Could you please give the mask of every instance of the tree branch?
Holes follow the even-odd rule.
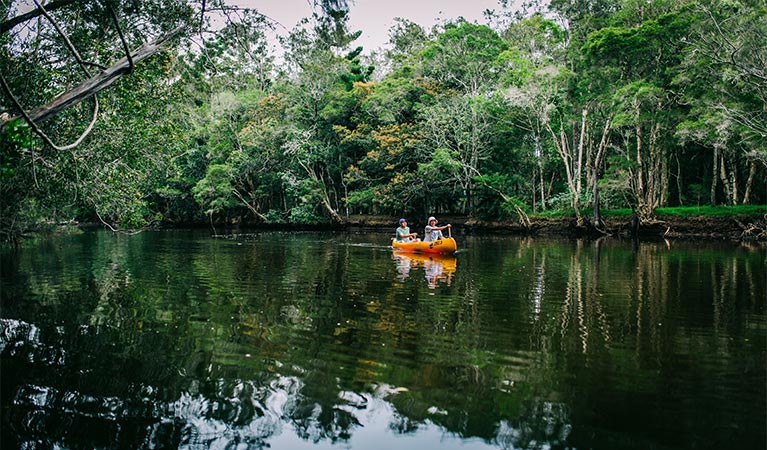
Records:
[[[68,36],[55,20],[51,17],[43,6],[38,0],[33,0],[35,4],[41,12],[49,21],[54,27],[60,35],[64,40],[67,47],[73,55],[83,71],[87,75],[85,76],[91,77],[90,73],[87,69],[85,64],[79,53],[74,46],[70,40]]]
[[[17,25],[30,20],[43,14],[42,8],[36,8],[24,14],[19,15],[4,22],[0,23],[0,35],[7,32]],[[76,2],[78,0],[56,0],[47,5],[45,9],[49,12],[58,9],[68,6]]]
[[[46,104],[27,113],[29,120],[37,122],[44,120],[57,114],[63,110],[88,98],[110,86],[130,69],[131,63],[127,57],[120,60],[110,67],[58,96]],[[132,55],[133,63],[137,63],[159,52],[169,40],[182,31],[186,25],[181,25],[162,37],[152,42],[143,45],[134,51]],[[11,121],[19,118],[14,116]],[[0,128],[4,128],[4,123]]]

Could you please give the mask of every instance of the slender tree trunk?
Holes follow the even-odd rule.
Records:
[[[679,205],[683,207],[683,190],[682,186],[681,165],[679,159],[678,151],[675,151],[676,167],[677,167],[676,182],[678,193],[678,197]]]
[[[636,137],[636,151],[637,173],[637,196],[641,197],[644,190],[643,172],[642,149],[642,131],[637,118],[637,123],[635,127]]]
[[[748,204],[750,201],[750,194],[752,187],[753,181],[757,170],[757,166],[755,161],[751,161],[750,166],[749,175],[747,180],[743,199],[742,200],[742,204]]]
[[[738,187],[737,180],[738,182],[737,173],[737,161],[732,161],[729,172],[729,181],[731,185],[732,193],[731,204],[734,205],[738,204]]]
[[[732,190],[727,176],[724,152],[720,152],[720,164],[719,162],[720,171],[719,175],[725,190],[727,202],[728,205],[733,205]]]
[[[578,159],[576,168],[575,172],[576,180],[576,190],[579,195],[582,190],[582,162],[583,158],[584,148],[586,133],[586,121],[588,113],[588,109],[584,108],[582,112],[582,116],[581,131],[578,146]]]
[[[311,167],[299,160],[299,163],[304,169],[310,177],[316,184],[321,191],[320,202],[325,209],[330,215],[334,222],[339,223],[343,223],[343,220],[333,207],[325,185],[324,179],[318,175]]]
[[[667,160],[663,151],[660,147],[658,150],[658,158],[660,158],[660,168],[658,176],[658,184],[657,201],[654,208],[658,208],[666,205],[668,194],[668,169]]]
[[[639,113],[637,110],[637,121],[635,125],[636,141],[636,164],[637,168],[636,181],[636,188],[634,194],[636,198],[637,210],[640,222],[644,222],[650,218],[652,208],[649,202],[648,192],[651,187],[652,181],[652,173],[647,173],[652,171],[652,155],[650,155],[650,161],[645,163],[643,155],[644,149],[644,143],[642,135],[642,128],[638,118]],[[652,144],[649,149],[652,151]],[[645,164],[649,164],[646,169]]]
[[[713,166],[712,175],[712,179],[710,195],[710,206],[716,206],[716,195],[717,181],[719,176],[718,172],[719,172],[718,164],[719,160],[719,151],[718,146],[714,146]]]
[[[661,122],[657,121],[655,128],[655,132],[653,140],[653,145],[655,149],[655,154],[659,161],[659,170],[657,174],[659,188],[657,201],[655,208],[666,206],[668,199],[669,184],[668,159],[663,149],[658,143],[661,132]]]
[[[560,121],[560,131],[558,137],[549,124],[545,124],[547,129],[551,135],[558,153],[564,165],[568,188],[572,197],[571,204],[575,211],[577,222],[580,226],[583,222],[580,212],[579,203],[579,193],[577,186],[575,164],[573,160],[573,156],[564,128],[564,124]]]
[[[342,182],[342,186],[344,190],[344,198],[348,200],[348,187],[346,183]],[[344,209],[345,207],[345,215],[348,220],[349,215],[349,211],[348,202],[345,202]]]
[[[541,148],[540,139],[540,129],[536,129],[536,133],[534,139],[534,155],[536,159],[540,184],[540,206],[541,210],[546,210],[545,200],[546,196],[544,187],[545,181],[544,182],[543,159],[543,153]],[[535,204],[536,190],[536,184],[534,179],[533,187],[534,196],[534,202]]]
[[[666,166],[662,151],[658,144],[661,128],[661,122],[655,122],[651,129],[650,138],[650,165],[651,169],[648,175],[650,182],[647,188],[647,215],[653,214],[655,209],[663,204],[664,194],[666,182]]]
[[[593,210],[593,222],[594,226],[601,226],[602,222],[600,210],[600,202],[598,186],[598,179],[597,172],[595,169],[592,175]]]
[[[547,186],[546,193],[547,197],[551,197],[553,189],[553,185],[556,180],[556,172],[553,172]]]
[[[541,205],[541,209],[546,211],[546,203],[545,184],[543,168],[542,162],[539,158],[538,164],[539,164],[540,185],[540,189],[541,199],[540,197]]]
[[[611,119],[608,119],[605,124],[598,148],[595,156],[591,173],[591,177],[593,197],[593,221],[595,226],[602,226],[603,222],[601,218],[599,193],[598,184],[599,173],[603,158],[605,154],[608,143],[608,139],[610,131]]]
[[[266,217],[262,214],[252,205],[243,197],[237,189],[233,189],[232,191],[237,198],[258,218],[262,221],[267,221]]]

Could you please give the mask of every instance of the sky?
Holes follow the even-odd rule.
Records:
[[[362,34],[355,44],[362,45],[366,53],[386,45],[389,39],[388,32],[396,17],[408,19],[419,24],[428,31],[434,25],[447,19],[454,19],[460,16],[471,22],[485,24],[483,13],[486,9],[501,10],[497,0],[350,0],[349,27],[352,31],[361,30]],[[253,7],[290,30],[301,18],[312,16],[311,0],[242,0],[233,2],[242,6]]]
[[[387,45],[389,37],[388,33],[396,17],[408,19],[419,24],[428,32],[433,26],[446,20],[461,17],[472,23],[486,24],[483,13],[487,9],[501,10],[498,0],[348,0],[350,8],[349,30],[354,31],[361,30],[362,34],[352,45],[363,45],[363,53],[368,54],[373,51]],[[227,5],[254,8],[280,24],[275,31],[284,36],[303,18],[312,16],[314,0],[227,0]],[[16,6],[23,11],[33,8],[33,0],[15,0]],[[275,54],[282,51],[273,43]]]
[[[483,13],[487,9],[501,10],[498,0],[348,0],[350,8],[349,29],[353,31],[361,30],[362,34],[355,44],[363,46],[365,54],[386,45],[389,39],[388,32],[397,16],[417,23],[429,31],[432,26],[445,20],[462,17],[471,22],[486,24]],[[254,8],[285,27],[278,27],[277,32],[286,35],[303,17],[311,17],[313,0],[227,0],[228,5]],[[32,0],[17,0],[15,5],[22,10],[32,9]]]

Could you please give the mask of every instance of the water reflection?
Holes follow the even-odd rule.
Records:
[[[641,244],[635,251],[621,241],[543,241],[490,237],[467,240],[459,271],[456,258],[396,253],[374,245],[375,236],[357,235],[264,233],[223,240],[187,233],[151,233],[130,237],[96,233],[30,245],[19,253],[0,253],[0,356],[1,448],[312,448],[337,445],[353,448],[759,448],[765,443],[767,306],[764,247]]]
[[[398,274],[398,279],[403,282],[410,276],[411,269],[417,268],[422,269],[429,288],[433,289],[437,287],[438,282],[442,282],[449,286],[451,285],[453,275],[456,271],[457,261],[456,257],[451,255],[426,254],[407,252],[393,251],[392,256],[395,263]]]

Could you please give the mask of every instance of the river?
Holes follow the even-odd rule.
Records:
[[[724,242],[656,242],[635,244],[618,240],[558,240],[489,236],[458,236],[459,252],[450,258],[394,253],[381,233],[258,232],[216,237],[201,231],[157,231],[128,236],[100,231],[35,239],[0,253],[0,398],[2,408],[1,447],[5,449],[177,448],[186,449],[560,449],[765,449],[767,445],[767,252],[763,246]]]

